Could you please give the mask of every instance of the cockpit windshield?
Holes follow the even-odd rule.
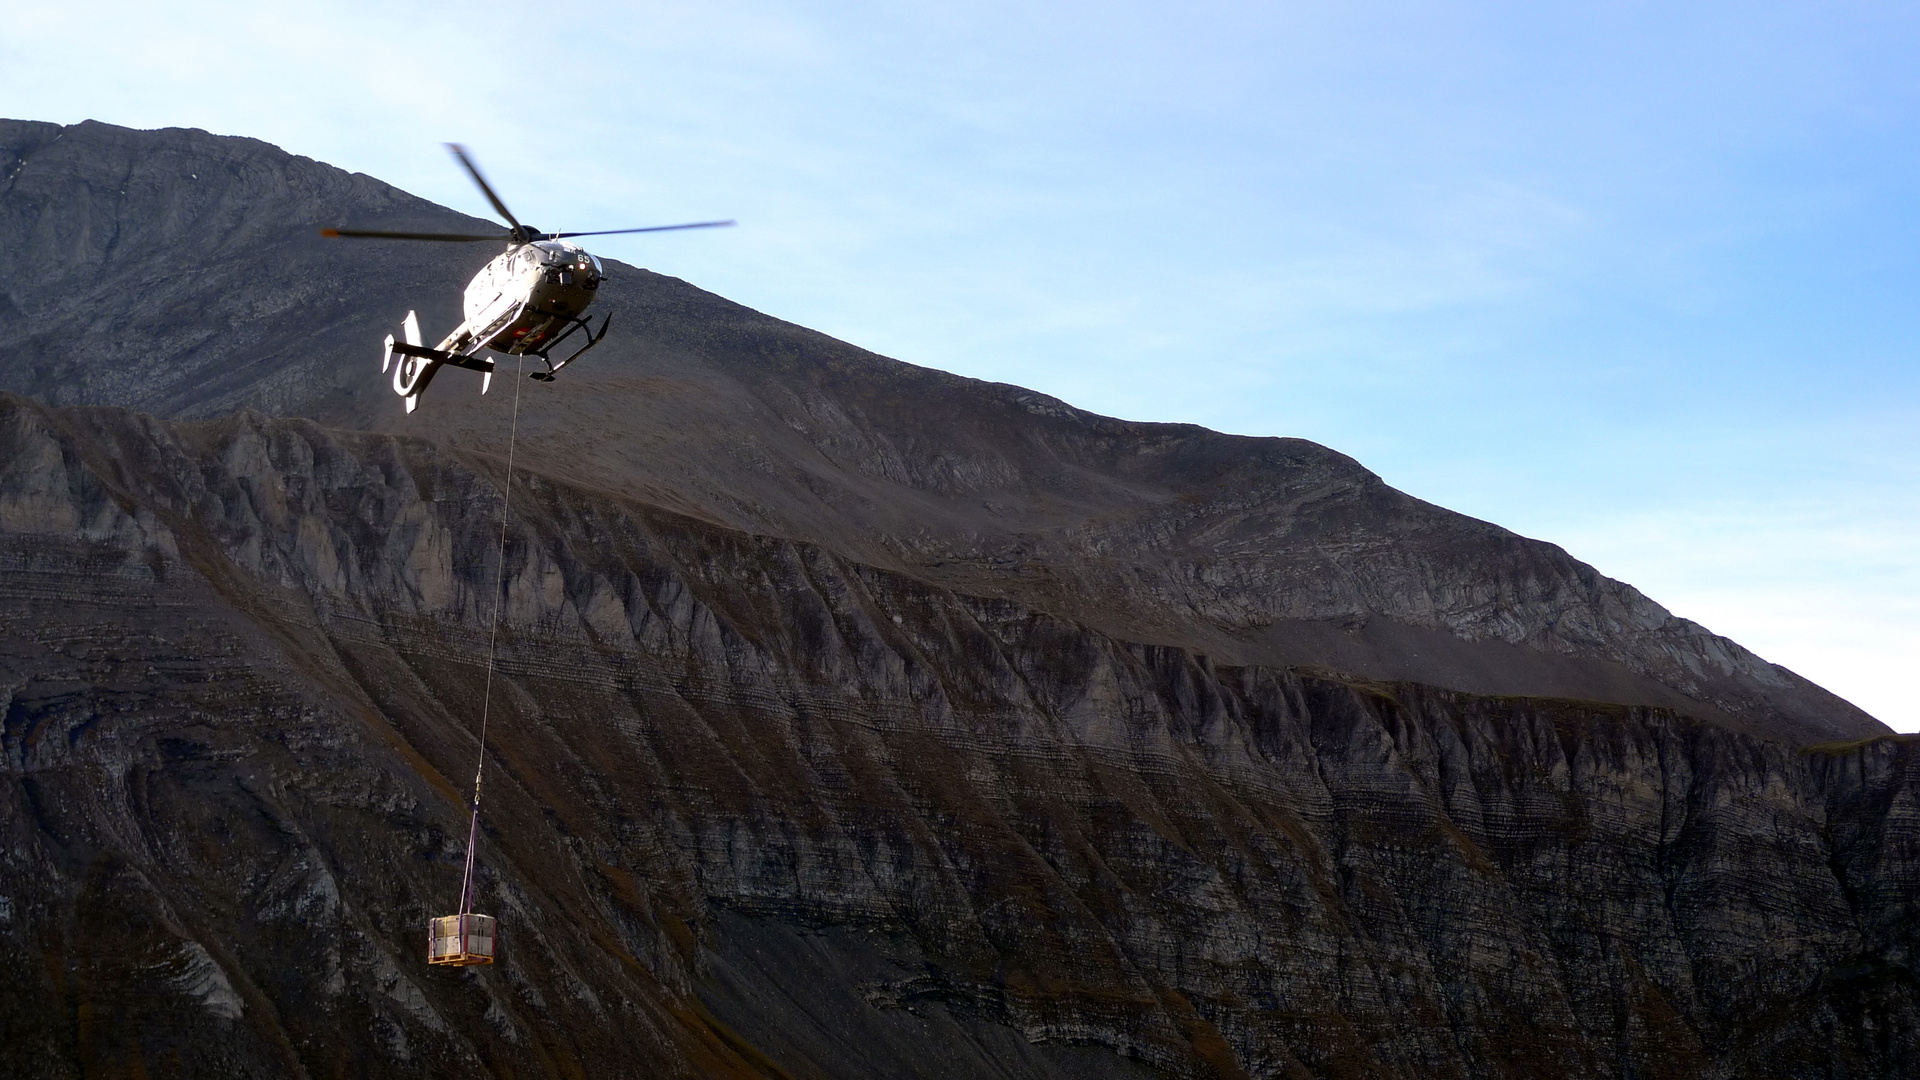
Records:
[[[543,265],[550,267],[586,270],[590,269],[596,276],[605,273],[598,259],[581,248],[556,242],[541,242],[532,246],[540,252],[540,260]]]

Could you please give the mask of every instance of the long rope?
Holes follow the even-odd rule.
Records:
[[[470,826],[459,914],[463,916],[471,913],[479,810],[486,749],[491,693],[506,572],[505,554],[507,541],[514,456],[517,439],[517,419],[524,360],[522,355],[517,362],[506,478],[503,493],[502,524],[498,552],[499,556],[483,702],[483,712],[471,809]]]

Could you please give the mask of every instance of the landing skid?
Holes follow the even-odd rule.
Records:
[[[569,317],[567,329],[541,350],[529,350],[530,354],[538,357],[547,364],[547,371],[529,373],[528,377],[537,381],[551,382],[557,372],[603,340],[610,325],[611,312],[604,316],[600,329],[596,332],[591,328],[590,319],[580,316]],[[576,333],[585,331],[586,340],[580,347],[557,363],[551,359],[550,352]]]

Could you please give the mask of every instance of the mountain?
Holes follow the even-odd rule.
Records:
[[[1403,495],[1347,457],[1303,440],[1227,436],[1189,425],[1131,423],[1086,413],[1041,394],[901,364],[744,308],[675,280],[611,262],[605,301],[617,331],[564,381],[527,388],[520,452],[527,466],[748,531],[797,539],[963,591],[1011,598],[1132,639],[1193,647],[1234,662],[1311,666],[1487,693],[1567,696],[1678,708],[1735,727],[1809,741],[1885,734],[1885,728],[1839,698],[1668,611],[1557,549]],[[12,329],[0,386],[51,403],[112,404],[183,419],[245,409],[428,438],[451,447],[503,453],[511,394],[477,395],[478,377],[452,372],[420,413],[405,416],[375,370],[380,340],[415,305],[432,331],[452,326],[458,292],[491,247],[323,240],[322,223],[469,230],[482,223],[255,141],[176,131],[145,133],[90,123],[68,128],[16,123],[0,130],[0,307]]]
[[[639,269],[609,264],[610,339],[553,385],[525,383],[488,772],[483,906],[503,919],[507,959],[492,971],[434,972],[419,960],[421,924],[456,892],[495,574],[508,394],[453,372],[407,417],[377,376],[377,343],[409,305],[444,330],[460,285],[490,251],[320,240],[319,224],[466,228],[473,220],[257,142],[192,132],[0,123],[0,504],[0,745],[7,751],[0,926],[20,963],[0,976],[6,1074],[981,1076],[1897,1076],[1920,1045],[1914,944],[1916,747],[1848,704],[1544,544],[1410,498],[1326,447],[1097,417],[1036,393],[899,364]]]

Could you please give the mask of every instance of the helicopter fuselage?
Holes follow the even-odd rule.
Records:
[[[489,261],[474,277],[464,292],[464,323],[443,342],[440,350],[470,355],[486,349],[514,356],[537,350],[549,343],[590,305],[605,275],[598,260],[579,246],[551,239],[516,245]]]
[[[733,225],[731,220],[584,232],[541,233],[517,221],[461,146],[448,143],[448,147],[510,228],[505,234],[436,232],[338,227],[323,227],[320,234],[333,237],[448,242],[508,241],[509,248],[486,263],[466,286],[462,324],[433,348],[424,346],[416,312],[409,311],[402,323],[400,339],[387,335],[381,363],[382,373],[392,370],[392,386],[410,414],[438,370],[447,365],[479,372],[481,394],[490,387],[496,364],[484,351],[539,358],[546,370],[526,372],[529,378],[546,382],[605,338],[612,316],[604,315],[597,330],[583,316],[605,278],[601,262],[577,245],[566,241],[570,237],[659,232]],[[579,334],[585,334],[566,355],[554,360],[552,352]]]
[[[600,261],[580,247],[557,239],[516,243],[482,267],[465,289],[463,323],[431,350],[422,346],[416,314],[410,311],[403,324],[401,341],[388,336],[381,370],[393,369],[393,387],[411,413],[439,367],[449,364],[482,373],[481,393],[489,387],[496,364],[480,353],[491,351],[515,356],[533,354],[545,362],[547,371],[530,373],[533,378],[551,381],[554,373],[604,338],[606,323],[595,333],[582,316],[605,278]],[[585,330],[585,342],[559,361],[552,360],[550,350],[574,333]]]

